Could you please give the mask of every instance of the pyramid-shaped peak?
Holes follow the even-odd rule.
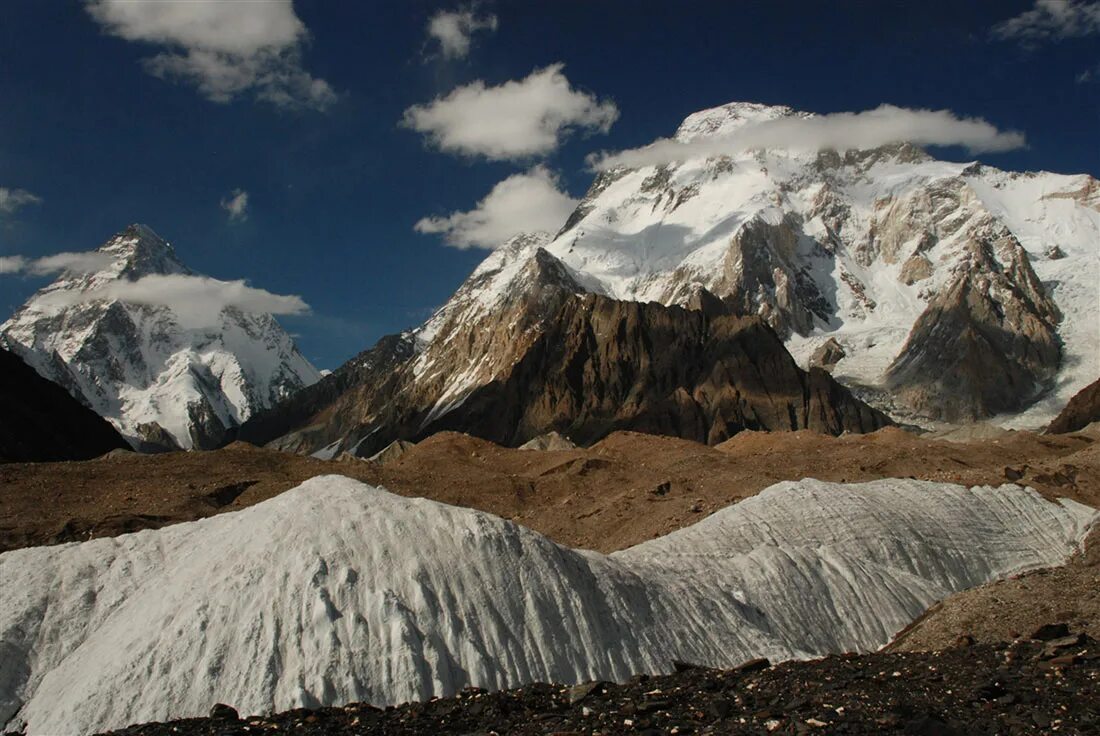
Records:
[[[167,274],[190,273],[178,258],[172,246],[147,225],[136,223],[130,225],[112,237],[99,248],[99,252],[114,256],[117,264],[114,269],[119,276],[134,278],[152,274]]]

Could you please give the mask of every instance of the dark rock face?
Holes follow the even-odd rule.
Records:
[[[1063,410],[1051,423],[1045,431],[1049,434],[1059,434],[1077,431],[1094,422],[1100,421],[1100,378],[1074,395]]]
[[[415,355],[414,342],[407,335],[391,335],[382,338],[375,346],[359,354],[313,385],[303,388],[269,409],[257,413],[240,426],[227,431],[227,442],[236,439],[263,446],[294,431],[297,444],[285,448],[298,451],[319,449],[356,426],[359,413],[355,411],[342,411],[344,407],[369,406],[388,393],[395,396],[401,389],[402,371]],[[388,443],[382,443],[375,450],[380,450]]]
[[[632,430],[717,444],[744,429],[786,431],[809,429],[831,434],[872,431],[890,423],[884,415],[864,405],[822,371],[804,372],[798,368],[776,334],[760,320],[724,315],[711,319],[701,312],[651,303],[621,302],[592,294],[569,300],[507,378],[477,389],[460,408],[434,422],[430,429],[463,431],[506,445],[517,445],[553,429],[587,445],[616,430]]]
[[[0,348],[0,462],[79,460],[93,458],[115,449],[129,449],[129,445],[110,424],[75,399],[62,387],[40,376],[13,353]]]
[[[542,290],[537,301],[544,316],[531,333],[534,337],[519,345],[511,365],[443,413],[435,409],[447,375],[434,388],[418,381],[409,365],[416,358],[409,343],[391,337],[322,382],[243,425],[239,438],[258,443],[270,442],[284,449],[312,452],[340,441],[339,450],[367,457],[397,439],[416,441],[442,430],[460,431],[512,447],[554,430],[586,445],[616,430],[633,430],[717,444],[744,429],[783,431],[806,429],[833,434],[872,431],[892,423],[885,415],[860,402],[822,370],[801,371],[774,331],[759,319],[735,317],[724,303],[706,294],[698,297],[699,310],[613,300],[602,296],[556,293],[552,299]]]
[[[969,267],[930,304],[914,326],[901,353],[886,374],[888,384],[907,404],[928,417],[952,422],[973,421],[1000,413],[1023,410],[1047,387],[1057,373],[1061,359],[1061,346],[1056,329],[1061,314],[1037,278],[1021,246],[1008,233],[1001,233],[996,240],[971,243]]]

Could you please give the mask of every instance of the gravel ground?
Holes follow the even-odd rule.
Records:
[[[1100,436],[1082,433],[1049,437],[1022,432],[966,443],[929,440],[893,427],[872,434],[835,437],[807,432],[779,433],[742,432],[717,448],[669,437],[617,432],[588,449],[525,452],[448,431],[426,439],[396,461],[383,465],[357,460],[331,462],[260,449],[239,442],[220,451],[142,455],[122,453],[87,462],[0,464],[0,550],[109,536],[231,512],[267,500],[313,476],[340,473],[400,493],[483,510],[513,520],[566,545],[610,553],[686,526],[779,481],[809,478],[842,482],[908,477],[967,485],[1019,482],[1034,487],[1049,498],[1064,496],[1100,507]]]

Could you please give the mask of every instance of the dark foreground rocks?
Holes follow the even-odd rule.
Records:
[[[653,734],[911,734],[971,736],[981,734],[1100,734],[1100,644],[1055,624],[1035,631],[1036,639],[998,645],[969,645],[965,637],[953,648],[946,651],[835,656],[811,662],[793,662],[772,666],[762,659],[727,672],[677,664],[675,674],[657,677],[638,676],[626,684],[592,683],[575,686],[540,684],[494,693],[469,688],[456,697],[379,709],[365,704],[297,711],[237,720],[231,708],[215,706],[214,717],[135,726],[114,733],[125,736],[264,734],[384,734],[389,735],[488,734]]]
[[[42,377],[13,352],[0,348],[0,463],[15,462],[78,460],[94,458],[116,449],[131,449],[112,425],[72,397],[65,388]]]

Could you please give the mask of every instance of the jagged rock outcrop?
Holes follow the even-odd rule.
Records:
[[[567,451],[577,449],[577,445],[566,437],[555,431],[552,431],[545,434],[537,436],[519,446],[519,450],[542,451]]]
[[[415,447],[415,444],[404,440],[395,440],[388,445],[382,450],[366,459],[379,464],[384,465],[398,460]]]
[[[859,401],[821,370],[801,371],[776,334],[762,319],[736,317],[734,307],[699,289],[690,300],[696,309],[617,300],[585,291],[578,276],[538,245],[546,240],[527,238],[495,254],[465,283],[456,296],[421,331],[383,340],[372,350],[287,402],[242,425],[240,439],[329,458],[348,452],[366,458],[396,439],[417,440],[443,430],[459,431],[514,447],[553,430],[586,445],[617,429],[672,435],[716,444],[743,429],[782,431],[808,429],[831,433],[873,431],[891,420]]]
[[[44,376],[66,388],[72,396],[113,423],[134,447],[144,451],[217,447],[231,438],[228,431],[258,410],[271,406],[320,377],[271,315],[224,307],[211,323],[194,324],[173,307],[146,299],[139,303],[111,296],[117,286],[149,277],[192,278],[198,276],[180,261],[172,247],[146,226],[134,224],[109,240],[96,253],[104,265],[89,273],[67,272],[37,293],[0,328],[0,343],[20,356]]]
[[[64,388],[44,378],[10,351],[0,349],[0,462],[21,462],[89,459],[129,445],[109,423],[73,398]]]
[[[1078,431],[1095,422],[1100,422],[1100,378],[1077,393],[1046,429],[1047,434],[1060,434]]]
[[[888,383],[910,406],[933,418],[954,422],[970,421],[1023,408],[1054,379],[1059,365],[1061,350],[1056,328],[1060,313],[1037,279],[1020,244],[1008,233],[1002,230],[996,240],[971,243],[969,267],[960,270],[955,282],[934,298],[916,323],[906,343],[887,375]]]
[[[831,337],[815,350],[811,357],[810,362],[810,367],[819,367],[829,371],[846,356],[846,352],[843,347],[834,337]]]
[[[507,445],[518,445],[553,428],[586,445],[617,429],[676,436],[716,444],[745,429],[781,431],[808,429],[832,434],[872,431],[890,423],[884,415],[864,405],[821,370],[800,371],[776,334],[760,319],[725,315],[709,319],[705,313],[651,303],[623,302],[596,295],[570,298],[508,375],[475,390],[458,409],[432,422],[430,431],[447,429],[463,431]]]

